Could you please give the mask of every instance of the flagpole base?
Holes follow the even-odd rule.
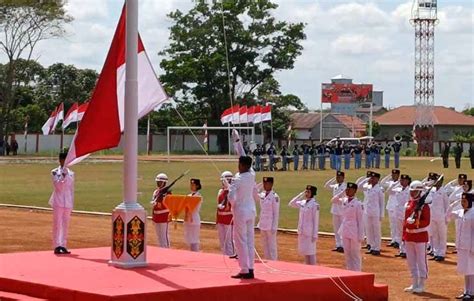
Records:
[[[121,268],[135,268],[147,266],[146,257],[146,211],[141,205],[135,202],[129,203],[123,202],[114,209],[112,215],[112,237],[111,260],[109,261],[109,265]]]

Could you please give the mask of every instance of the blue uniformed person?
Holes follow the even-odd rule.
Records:
[[[344,167],[346,170],[350,169],[350,165],[352,149],[351,145],[349,143],[345,143],[343,148],[344,160]]]
[[[353,149],[354,159],[355,164],[354,165],[355,169],[359,169],[361,168],[362,156],[361,154],[363,150],[361,145],[360,144],[356,144]]]
[[[292,154],[293,156],[294,170],[297,171],[298,169],[299,164],[299,160],[300,152],[297,144],[295,144]]]
[[[262,150],[260,146],[260,144],[257,144],[256,148],[253,152],[253,154],[255,158],[255,169],[256,171],[260,171],[261,169],[261,160]]]
[[[394,153],[394,166],[395,168],[399,168],[400,158],[401,143],[397,141],[396,142],[392,144],[392,146]]]
[[[387,143],[384,149],[384,156],[385,168],[389,168],[390,166],[390,157],[391,147],[389,143]]]
[[[313,143],[309,152],[310,156],[310,168],[311,170],[315,170],[316,168],[317,149],[316,145]]]
[[[364,147],[365,161],[365,165],[366,169],[372,168],[371,167],[371,163],[370,148],[369,144],[365,144]]]
[[[275,161],[274,158],[276,152],[275,147],[273,143],[273,141],[267,151],[267,154],[269,158],[269,170],[272,171],[274,170]]]
[[[326,150],[326,145],[322,142],[318,145],[317,149],[318,157],[318,161],[319,169],[321,170],[325,170],[325,166]]]
[[[303,155],[303,170],[307,170],[308,169],[309,161],[310,153],[309,155],[310,147],[306,142],[304,142],[301,147]]]
[[[286,145],[284,145],[280,153],[281,158],[282,162],[282,167],[283,171],[289,170],[288,169],[288,159],[289,153]]]

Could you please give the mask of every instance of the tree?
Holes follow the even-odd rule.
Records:
[[[381,128],[379,123],[375,121],[372,121],[372,137],[376,137],[380,134]],[[371,123],[367,122],[366,127],[366,132],[369,136],[370,132],[370,124]]]
[[[266,80],[271,79],[277,71],[293,68],[296,58],[300,55],[303,48],[301,42],[305,37],[303,23],[293,23],[278,21],[270,14],[279,6],[268,0],[223,0],[221,1],[196,1],[195,6],[186,13],[177,10],[168,15],[175,22],[170,29],[170,45],[159,53],[164,57],[160,65],[166,73],[160,78],[169,94],[174,96],[179,108],[185,102],[192,103],[194,116],[209,120],[209,125],[218,125],[221,112],[232,104],[253,105],[256,101],[256,91]],[[224,135],[218,141],[221,146],[226,144]],[[187,119],[192,117],[187,115]]]
[[[6,55],[8,62],[6,66],[4,81],[1,87],[0,96],[0,138],[3,138],[8,129],[9,124],[12,116],[11,112],[15,107],[15,91],[18,87],[15,77],[19,69],[17,64],[20,62],[20,58],[25,58],[28,62],[31,58],[36,46],[39,42],[47,39],[64,35],[63,25],[71,21],[71,17],[67,15],[64,9],[64,1],[60,0],[45,0],[41,1],[33,0],[3,0],[0,7],[0,51]]]
[[[474,107],[469,107],[464,110],[462,112],[467,115],[474,116]]]

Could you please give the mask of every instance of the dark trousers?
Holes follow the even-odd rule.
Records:
[[[449,158],[444,156],[442,158],[443,163],[443,167],[446,168],[450,167],[449,166]]]
[[[455,159],[455,164],[457,169],[459,169],[461,164],[461,156],[456,156]]]

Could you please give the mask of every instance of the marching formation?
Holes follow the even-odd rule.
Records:
[[[395,257],[406,258],[413,282],[406,288],[406,292],[421,293],[425,291],[425,282],[428,277],[427,259],[440,262],[445,260],[447,244],[447,224],[453,220],[456,225],[456,245],[458,272],[465,276],[465,289],[458,299],[474,300],[474,214],[472,208],[474,197],[471,180],[464,174],[459,174],[457,179],[443,185],[444,176],[431,171],[423,180],[416,180],[394,168],[390,175],[383,177],[377,172],[369,171],[354,182],[345,182],[345,172],[336,171],[334,176],[322,186],[332,192],[330,213],[332,214],[335,239],[334,251],[344,253],[347,270],[362,271],[361,247],[367,249],[366,255],[380,256],[382,246],[381,223],[387,210],[390,224],[391,242],[386,246],[396,248],[400,251]],[[254,231],[258,204],[260,208],[257,226],[260,232],[263,249],[263,257],[268,260],[278,260],[277,235],[281,199],[273,187],[276,180],[272,177],[263,177],[258,185],[251,156],[240,156],[238,163],[238,173],[224,171],[220,177],[221,187],[216,196],[216,224],[222,254],[238,260],[240,271],[231,278],[253,279],[255,255]],[[66,247],[69,220],[74,200],[74,173],[64,166],[65,152],[59,155],[60,166],[51,171],[54,190],[50,200],[53,211],[53,245],[55,254],[70,254]],[[317,196],[318,188],[313,185],[307,185],[304,190],[289,201],[288,206],[298,209],[299,215],[297,230],[298,240],[297,249],[307,265],[315,265],[321,207]],[[152,219],[155,227],[158,245],[163,248],[170,248],[169,224],[171,220],[170,211],[166,204],[166,200],[176,180],[169,184],[167,174],[160,173],[155,176],[156,188],[152,197]],[[200,248],[200,210],[203,200],[200,192],[202,188],[200,179],[192,178],[190,183],[188,196],[197,197],[199,201],[193,209],[185,211],[184,226],[184,238],[191,251],[197,252]],[[355,194],[362,191],[363,199],[359,200]]]

